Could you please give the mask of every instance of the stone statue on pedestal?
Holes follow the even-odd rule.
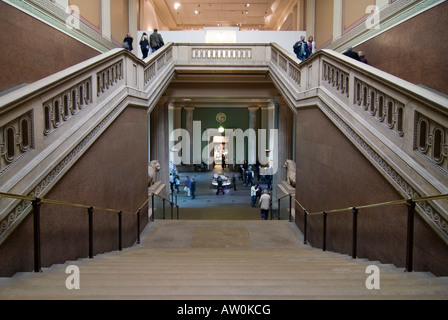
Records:
[[[148,187],[150,187],[156,180],[156,174],[160,169],[161,168],[159,163],[158,160],[153,160],[149,162],[148,167]]]
[[[292,160],[286,160],[284,164],[284,168],[285,167],[287,171],[287,175],[286,180],[292,187],[295,187],[296,183],[296,163]]]

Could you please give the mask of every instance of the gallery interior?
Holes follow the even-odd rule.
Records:
[[[233,246],[243,246],[245,227],[236,227],[236,223],[285,223],[299,234],[301,245],[394,265],[407,271],[429,272],[442,279],[448,276],[448,69],[447,1],[426,0],[260,0],[256,1],[172,0],[0,0],[0,23],[5,50],[0,53],[2,68],[0,86],[0,278],[26,272],[41,272],[42,268],[137,246],[144,230],[158,227],[158,223],[222,223],[197,229],[192,237],[209,235],[216,229]],[[188,239],[191,229],[172,228],[165,232],[165,246],[173,239]],[[269,196],[268,221],[262,221],[260,200],[265,192]],[[160,48],[150,48],[155,32],[164,39]],[[303,51],[297,54],[293,47],[302,38]],[[132,48],[125,48],[126,37],[132,37]],[[274,230],[269,241],[275,245]]]

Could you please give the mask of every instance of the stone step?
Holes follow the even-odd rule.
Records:
[[[285,287],[330,286],[335,286],[346,287],[350,286],[365,287],[366,277],[354,278],[345,277],[341,278],[329,277],[291,277],[287,278],[271,277],[262,278],[258,277],[246,278],[235,278],[231,275],[227,276],[215,277],[215,275],[199,277],[185,277],[181,278],[177,277],[157,277],[157,275],[123,274],[116,275],[106,274],[86,275],[82,274],[81,279],[83,288],[88,287],[105,285],[122,286],[120,287],[133,286],[156,286],[171,285],[192,287],[197,286],[281,286]],[[39,277],[26,277],[6,280],[1,283],[4,285],[8,285],[10,289],[25,286],[53,286],[55,287],[64,286],[68,275],[59,276],[51,275],[43,275]],[[380,285],[383,289],[392,286],[400,286],[404,287],[409,286],[448,286],[448,281],[442,281],[437,278],[381,278]]]
[[[201,296],[206,295],[211,299],[217,295],[248,295],[256,297],[259,295],[267,295],[280,297],[317,295],[324,296],[339,296],[356,295],[369,297],[374,296],[403,295],[439,295],[443,298],[448,298],[448,293],[446,285],[418,286],[398,286],[382,287],[377,290],[374,289],[370,290],[366,288],[364,284],[349,286],[342,286],[326,285],[318,286],[311,284],[303,286],[263,285],[255,286],[257,285],[234,286],[230,285],[210,286],[206,285],[184,286],[176,284],[168,285],[134,285],[130,286],[108,285],[100,285],[102,286],[94,285],[92,286],[84,285],[78,290],[69,290],[63,285],[52,287],[54,286],[28,285],[26,292],[21,288],[10,287],[5,293],[11,296],[18,295],[22,293],[29,295],[33,292],[35,297],[44,297],[48,295],[60,294],[62,299],[63,296],[76,296],[78,293],[84,295],[97,295],[110,296],[121,295],[144,296],[157,296],[180,295],[193,297],[197,295]],[[4,293],[4,291],[0,291],[0,298]]]
[[[218,223],[188,222],[177,223],[169,222],[165,231],[158,230],[162,238],[157,241],[155,235],[150,242],[142,239],[142,244],[119,251],[109,252],[96,255],[93,259],[85,258],[53,265],[42,269],[40,273],[28,272],[18,273],[9,278],[0,278],[0,299],[52,299],[56,300],[103,299],[206,300],[216,299],[229,300],[247,300],[262,299],[266,300],[313,299],[429,299],[448,299],[448,277],[438,277],[426,272],[407,272],[393,265],[360,258],[354,259],[348,255],[314,249],[307,246],[295,247],[289,243],[283,247],[238,247],[238,242],[223,238],[234,247],[205,248],[188,246],[182,247],[185,243],[184,239],[178,243],[179,247],[162,247],[166,244],[163,240],[167,231],[194,236],[194,227],[201,226],[200,236],[209,235],[204,230],[204,225],[210,225],[220,239]],[[79,265],[81,290],[68,290],[64,284],[70,275],[65,272],[68,265]],[[368,265],[375,265],[379,268],[380,289],[366,289],[366,281],[370,274],[365,272]],[[266,226],[265,234],[271,232],[269,225],[256,223],[247,228]],[[281,224],[275,224],[277,232],[281,233]],[[289,233],[292,225],[285,224]],[[219,241],[214,240],[214,244],[219,246]],[[160,247],[152,247],[147,244],[154,244]],[[164,223],[158,223],[158,227],[163,227]],[[232,222],[231,226],[236,227],[236,223]]]
[[[143,281],[148,280],[182,280],[186,278],[198,281],[202,279],[206,281],[212,279],[237,280],[235,281],[248,280],[258,280],[261,276],[266,280],[276,280],[280,281],[285,280],[296,280],[311,279],[323,281],[331,279],[338,280],[346,280],[365,281],[368,275],[364,273],[355,273],[333,272],[326,273],[309,271],[292,273],[266,272],[262,273],[249,271],[231,272],[218,271],[208,272],[200,272],[190,271],[180,272],[168,271],[155,273],[151,270],[144,272],[137,272],[126,270],[125,271],[105,270],[100,272],[92,271],[94,272],[81,270],[81,275],[83,279],[103,279],[107,280],[116,278],[139,279]],[[0,283],[13,283],[21,279],[25,281],[38,278],[47,279],[65,279],[69,276],[64,272],[49,272],[47,273],[20,273],[11,278],[0,278]],[[398,280],[402,279],[413,280],[430,280],[434,279],[447,282],[447,278],[435,277],[430,273],[381,273],[380,280]]]

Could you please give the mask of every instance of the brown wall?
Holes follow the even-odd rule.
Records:
[[[448,95],[448,55],[445,53],[448,52],[448,2],[443,2],[435,7],[405,22],[354,48],[356,51],[363,50],[366,54],[366,58],[370,64],[384,71],[404,79],[415,84],[421,84]]]
[[[125,213],[135,213],[148,197],[147,183],[148,131],[146,109],[128,107],[61,179],[44,198],[101,207],[121,210]],[[53,264],[88,256],[88,217],[87,210],[43,203],[41,207],[41,225],[42,267],[47,267]],[[31,213],[0,247],[1,265],[0,276],[12,276],[15,272],[33,270],[33,221]],[[95,210],[94,215],[93,246],[95,254],[118,249],[118,214]],[[123,214],[122,219],[123,232],[122,239],[123,248],[130,246],[137,240],[137,216]],[[142,230],[148,221],[147,207],[142,210],[140,227]]]
[[[307,109],[299,109],[297,119],[296,148],[297,176],[296,197],[309,212],[318,212],[395,200],[403,198],[346,137],[319,109],[314,107]],[[406,256],[407,205],[392,206],[360,210],[358,217],[358,236],[357,257],[389,263],[393,263],[398,267],[405,267]],[[447,246],[423,221],[416,213],[415,230],[414,271],[430,271],[437,275],[444,276],[448,275],[448,253]],[[350,254],[352,253],[352,212],[348,212],[327,214],[327,250]],[[308,216],[307,238],[313,247],[323,248],[323,215]],[[303,232],[303,212],[296,207],[296,223]]]
[[[111,28],[111,35],[112,39],[121,44],[126,36],[127,32],[130,32],[129,27],[129,18],[128,20],[129,13],[128,0],[116,0],[110,2],[111,8],[111,21],[113,21]],[[134,49],[138,47],[138,41],[134,39],[133,45]]]
[[[316,8],[315,21],[316,19],[315,28],[315,33],[314,38],[316,42],[316,46],[318,49],[322,48],[325,44],[329,44],[333,37],[333,11],[334,5],[333,0],[327,0],[323,1],[316,1]]]
[[[0,92],[25,83],[31,83],[100,54],[100,52],[85,45],[76,40],[3,2],[0,2],[0,42],[2,46],[0,53]]]

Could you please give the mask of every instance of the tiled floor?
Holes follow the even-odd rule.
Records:
[[[216,195],[216,188],[212,184],[212,179],[215,174],[223,174],[231,178],[234,172],[226,168],[223,170],[220,166],[216,166],[213,171],[203,172],[199,171],[193,172],[179,172],[181,182],[180,193],[174,192],[174,201],[180,206],[180,219],[225,220],[256,220],[261,219],[260,211],[260,207],[251,208],[250,186],[246,186],[242,180],[240,180],[237,174],[236,192],[232,186],[224,188],[224,194]],[[183,189],[187,176],[196,180],[196,188],[195,199],[187,196]],[[266,184],[260,183],[261,188],[267,188]],[[255,183],[259,182],[256,178]]]

